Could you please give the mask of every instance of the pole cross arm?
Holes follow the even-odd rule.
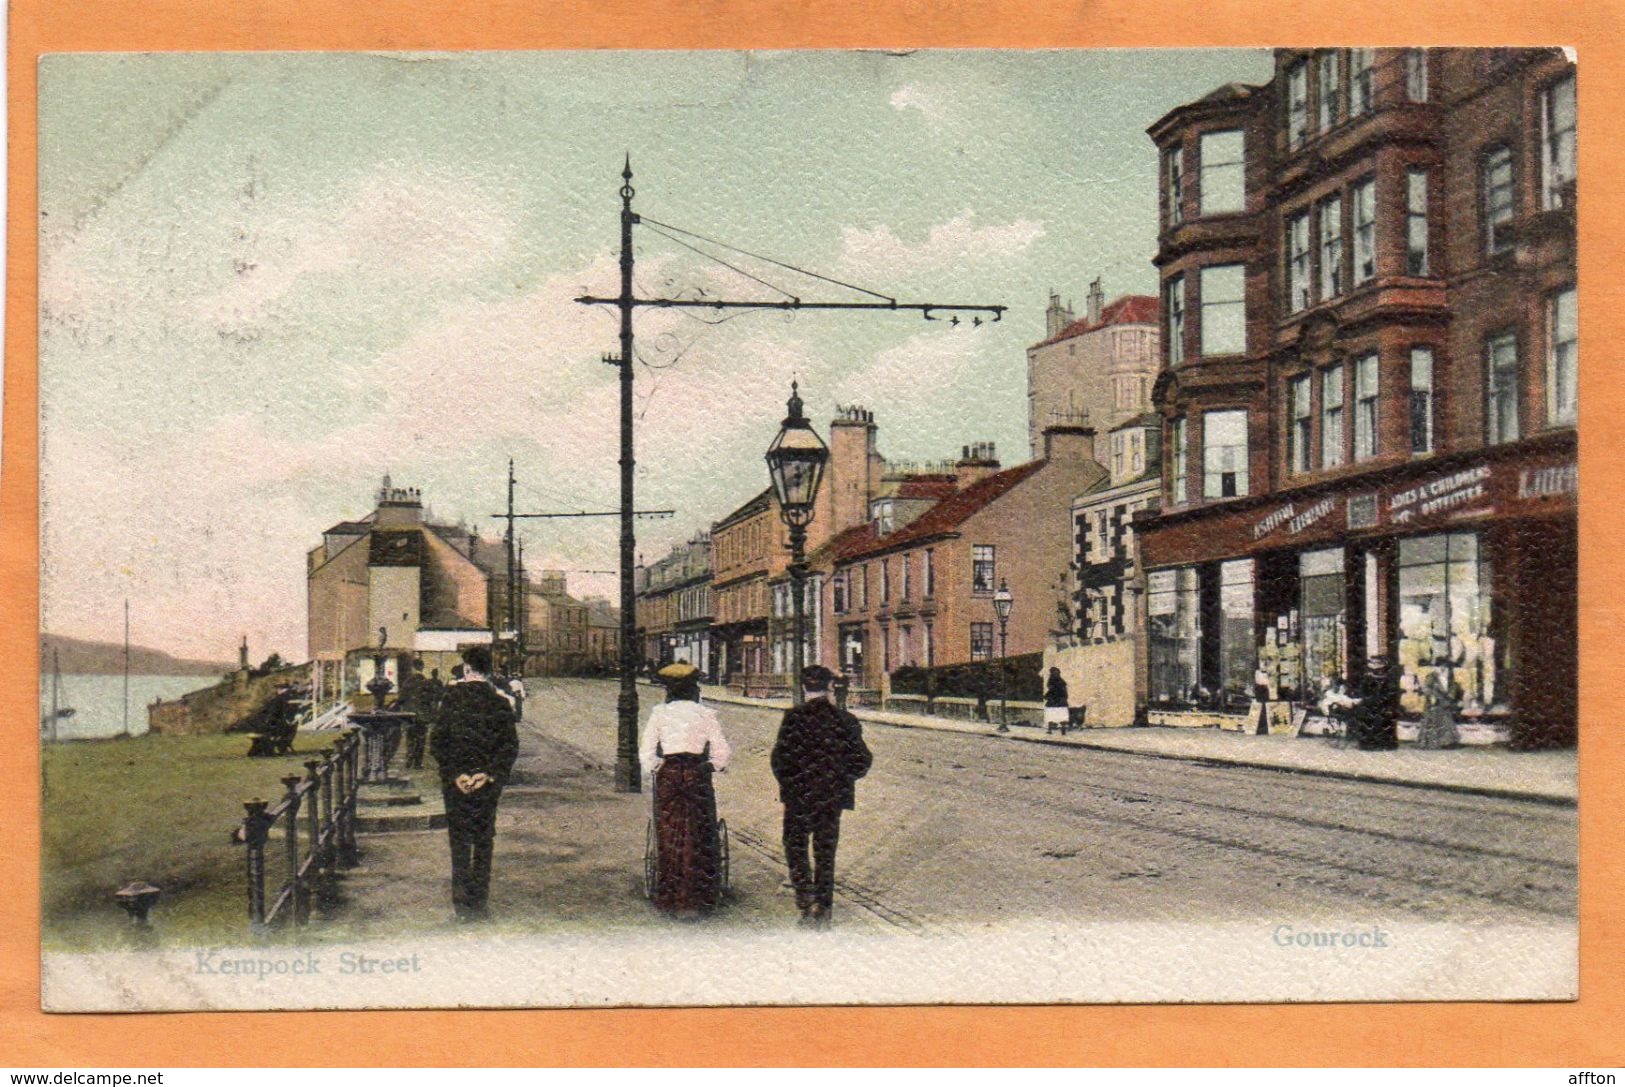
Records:
[[[729,309],[918,311],[927,319],[935,320],[931,313],[938,311],[949,313],[960,312],[991,313],[993,322],[1000,321],[1008,307],[1000,305],[909,303],[891,301],[869,302],[827,302],[792,299],[784,301],[758,301],[715,299],[622,298],[585,295],[575,298],[576,303],[591,305],[625,305],[660,308]]]
[[[568,512],[505,513],[493,514],[488,516],[519,519],[524,518],[567,518],[590,517],[620,517],[622,511],[577,511]],[[633,517],[671,517],[677,512],[671,508],[662,510],[641,510],[633,511]]]

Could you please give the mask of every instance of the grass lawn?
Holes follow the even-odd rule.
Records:
[[[280,777],[306,773],[302,763],[328,747],[337,733],[299,733],[292,756],[247,759],[248,735],[146,736],[45,745],[43,752],[42,870],[43,942],[47,949],[76,950],[126,946],[127,921],[111,895],[130,880],[144,879],[164,891],[154,914],[154,936],[164,944],[199,945],[242,941],[248,937],[244,848],[229,839],[244,815],[242,800],[257,798],[273,801],[284,793]],[[267,849],[268,896],[282,877],[281,852]]]

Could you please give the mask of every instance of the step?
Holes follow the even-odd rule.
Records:
[[[406,807],[396,806],[358,806],[356,817],[356,830],[361,833],[378,834],[443,829],[446,825],[446,816],[442,804],[436,801]]]

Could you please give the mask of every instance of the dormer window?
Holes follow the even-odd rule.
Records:
[[[895,508],[891,499],[873,503],[872,518],[876,525],[876,532],[878,536],[886,536],[895,530]]]

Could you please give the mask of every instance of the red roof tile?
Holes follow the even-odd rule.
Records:
[[[917,478],[904,479],[899,485],[894,497],[900,499],[925,499],[940,500],[953,493],[957,485],[956,480],[952,477],[930,478]]]
[[[1100,321],[1094,324],[1085,318],[1074,321],[1057,334],[1033,346],[1043,346],[1113,325],[1138,323],[1145,324],[1157,324],[1160,318],[1160,305],[1157,297],[1142,295],[1128,295],[1115,300],[1103,308]]]
[[[904,527],[883,537],[874,536],[873,524],[860,527],[867,530],[867,538],[854,538],[845,546],[836,548],[837,562],[894,549],[919,540],[948,533],[1043,468],[1048,462],[1036,459],[1023,465],[992,474],[962,490],[955,491]],[[832,542],[840,544],[848,534],[844,533]]]

